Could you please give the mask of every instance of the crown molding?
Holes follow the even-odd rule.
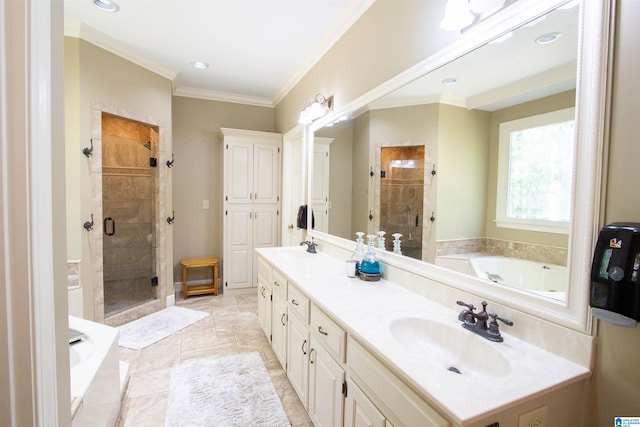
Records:
[[[164,66],[146,57],[139,52],[126,46],[105,34],[93,28],[81,23],[73,23],[65,22],[65,36],[79,38],[97,46],[150,71],[174,82],[179,73],[174,70]]]
[[[205,90],[183,86],[175,87],[173,96],[178,96],[195,98],[209,100],[225,102],[237,103],[241,104],[273,108],[275,106],[270,99],[230,93]]]

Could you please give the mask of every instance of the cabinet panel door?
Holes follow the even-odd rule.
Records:
[[[347,397],[345,398],[344,427],[385,427],[385,418],[371,402],[350,377],[347,381]]]
[[[279,172],[280,168],[279,163],[279,146],[271,144],[254,144],[253,167],[253,177],[254,199],[255,203],[275,204],[279,202]]]
[[[270,287],[262,283],[259,283],[258,290],[258,318],[259,324],[268,339],[270,340],[272,336],[272,291]]]
[[[224,158],[225,180],[225,200],[229,203],[252,203],[254,194],[253,181],[253,154],[254,148],[252,143],[234,142],[225,144],[226,154]]]
[[[225,214],[226,226],[225,224],[226,243],[224,276],[225,278],[225,287],[233,289],[250,287],[254,286],[253,279],[256,274],[253,273],[255,255],[253,249],[252,222],[253,214],[250,207],[234,206],[225,209]]]
[[[288,333],[287,362],[287,374],[292,386],[298,395],[305,409],[308,409],[308,387],[309,371],[308,354],[310,346],[309,339],[309,331],[306,324],[303,324],[296,316],[289,312]]]
[[[286,367],[287,337],[287,307],[286,302],[277,296],[274,291],[273,295],[272,312],[272,318],[271,320],[272,328],[271,332],[272,336],[272,348],[282,367]]]
[[[340,366],[330,355],[318,341],[311,337],[311,349],[309,355],[309,402],[308,413],[315,427],[338,427],[342,426],[343,418],[344,398],[342,391],[345,376],[344,372]]]

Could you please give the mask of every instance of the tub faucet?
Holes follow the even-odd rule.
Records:
[[[513,325],[512,321],[500,317],[494,313],[487,313],[486,308],[488,304],[485,300],[482,303],[483,311],[476,313],[474,312],[475,308],[472,304],[468,304],[458,300],[456,304],[468,307],[458,315],[458,319],[463,322],[462,327],[487,339],[496,342],[502,342],[503,340],[499,328],[498,320],[509,326]],[[489,322],[488,322],[489,318],[493,319]]]
[[[307,249],[306,251],[313,254],[317,253],[316,249],[317,245],[312,241],[304,241],[300,243],[300,246],[307,244]]]

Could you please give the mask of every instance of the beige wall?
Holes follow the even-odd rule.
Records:
[[[439,23],[444,13],[445,1],[403,0],[377,0],[354,25],[292,90],[276,107],[276,131],[285,132],[294,127],[300,111],[318,93],[334,96],[335,109],[339,109],[355,99],[424,59],[461,36],[455,32],[444,32],[439,29]]]
[[[173,152],[175,156],[175,165],[173,169],[173,205],[176,212],[176,220],[174,224],[173,265],[172,265],[174,281],[181,281],[180,259],[187,257],[210,256],[222,257],[223,189],[222,172],[223,168],[221,127],[272,132],[274,124],[274,108],[268,108],[182,97],[173,97]],[[200,280],[197,270],[189,274],[189,280]],[[203,209],[203,200],[210,200],[210,210]]]
[[[66,125],[69,130],[66,136],[66,153],[68,164],[66,168],[67,194],[67,222],[69,230],[67,246],[70,259],[81,259],[81,272],[84,318],[95,319],[91,253],[102,249],[94,247],[91,234],[82,228],[82,223],[90,219],[92,211],[92,193],[89,161],[82,153],[82,149],[89,146],[91,137],[91,117],[92,105],[96,103],[137,116],[143,116],[160,123],[164,130],[165,152],[172,153],[172,86],[171,81],[85,41],[66,37],[65,42],[65,103],[70,109],[66,113]],[[162,226],[166,227],[166,246],[167,271],[159,272],[160,281],[166,285],[168,295],[173,293],[172,229],[165,221]],[[172,184],[172,174],[162,167],[158,172],[165,175],[166,185],[162,194],[166,208],[171,210]],[[99,223],[96,228],[98,232],[102,229]]]
[[[640,222],[640,197],[636,186],[640,179],[640,169],[638,165],[640,158],[640,123],[638,119],[638,103],[640,99],[640,57],[638,53],[640,3],[636,0],[618,0],[616,45],[614,62],[612,120],[605,207],[605,224],[620,221]],[[638,355],[640,355],[640,328],[629,329],[615,326],[604,322],[599,322],[592,391],[592,427],[613,425],[614,416],[640,416],[640,368]]]
[[[487,188],[489,113],[441,104],[439,108],[439,133],[437,145],[437,174],[435,182],[437,189],[436,241],[444,240],[485,237],[485,223]]]

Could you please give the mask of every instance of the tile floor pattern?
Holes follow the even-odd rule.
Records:
[[[210,313],[208,317],[157,343],[141,350],[133,350],[120,347],[120,359],[129,363],[130,381],[123,397],[122,407],[117,426],[154,427],[164,426],[168,395],[171,367],[194,359],[217,358],[240,353],[255,351],[259,352],[270,375],[292,426],[297,427],[314,427],[272,350],[268,341],[258,324],[257,315],[257,297],[253,295],[231,296],[209,296],[190,297],[186,300],[179,300],[176,305]],[[225,398],[223,393],[217,401],[212,401],[213,406],[224,404]]]

